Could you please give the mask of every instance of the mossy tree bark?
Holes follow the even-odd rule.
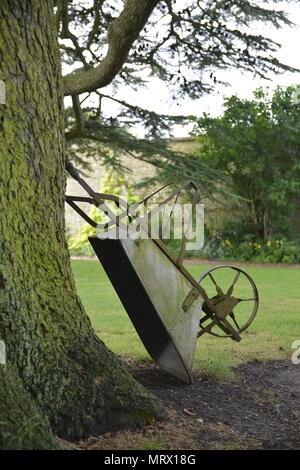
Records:
[[[89,320],[76,293],[64,233],[64,201],[65,175],[63,154],[64,150],[64,119],[62,82],[52,0],[2,0],[0,8],[0,79],[5,80],[7,91],[6,105],[0,105],[0,337],[6,342],[7,365],[0,365],[0,448],[53,448],[57,446],[54,435],[73,440],[110,430],[145,424],[150,420],[163,418],[162,406],[124,370],[117,359],[94,334]]]

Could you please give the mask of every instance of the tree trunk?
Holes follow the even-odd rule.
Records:
[[[7,365],[0,365],[0,448],[56,448],[55,435],[72,440],[126,427],[143,425],[151,420],[164,417],[161,405],[124,370],[117,359],[94,334],[89,320],[76,293],[64,233],[64,196],[65,182],[64,159],[64,118],[62,84],[59,55],[51,0],[2,0],[0,8],[0,79],[5,80],[7,91],[6,105],[0,105],[0,215],[0,339],[6,341]]]
[[[263,210],[263,230],[264,240],[266,240],[272,236],[272,228],[270,222],[270,213],[269,209],[264,207]]]

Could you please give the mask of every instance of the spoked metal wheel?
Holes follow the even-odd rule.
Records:
[[[198,280],[199,284],[204,288],[207,295],[207,299],[204,303],[202,309],[204,313],[200,321],[200,330],[197,337],[201,337],[205,333],[215,336],[224,338],[228,337],[235,341],[241,341],[240,334],[248,328],[255,318],[258,309],[259,299],[257,288],[252,278],[245,272],[237,267],[231,266],[217,266],[204,273]],[[227,288],[221,287],[219,279],[222,279],[222,284],[226,286],[226,277],[227,279]]]

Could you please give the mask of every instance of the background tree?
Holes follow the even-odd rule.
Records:
[[[112,153],[116,156],[120,152],[150,163],[157,167],[159,180],[173,179],[181,181],[191,178],[199,183],[205,195],[211,195],[221,177],[201,161],[195,161],[193,155],[172,151],[167,146],[174,125],[188,124],[194,116],[169,115],[147,110],[142,99],[137,107],[126,98],[129,90],[142,92],[149,79],[156,78],[162,80],[169,90],[168,98],[180,107],[180,102],[188,97],[192,99],[212,91],[217,85],[222,84],[222,70],[237,68],[242,71],[255,72],[258,77],[265,78],[271,74],[293,69],[280,63],[272,54],[278,47],[277,43],[258,34],[248,33],[251,23],[267,22],[277,28],[290,22],[283,12],[266,8],[269,2],[262,1],[258,2],[234,0],[219,1],[213,0],[200,2],[195,0],[180,1],[164,0],[153,2],[126,2],[123,12],[121,1],[78,1],[74,4],[63,0],[57,2],[57,17],[59,37],[63,63],[77,72],[64,76],[65,95],[72,95],[73,106],[67,112],[67,143],[69,148],[75,143],[86,152],[88,146],[88,158],[78,154],[78,148],[71,155],[76,163],[86,165],[92,154],[104,164],[114,165],[117,171],[120,161],[111,157]],[[145,131],[145,139],[137,139],[127,130],[134,126],[141,126]],[[143,27],[143,15],[147,15],[151,8],[152,13]],[[110,112],[111,105],[119,104],[119,111]],[[132,15],[136,17],[134,25],[127,21]],[[107,75],[113,78],[111,87],[105,87],[111,82]]]
[[[242,218],[245,232],[249,226],[258,237],[270,238],[274,233],[281,234],[288,230],[288,217],[291,213],[295,197],[300,195],[300,106],[293,101],[294,88],[290,87],[285,89],[279,88],[271,95],[268,90],[260,88],[255,91],[253,100],[243,100],[233,96],[225,100],[224,113],[221,117],[215,118],[206,115],[198,120],[197,129],[202,135],[198,153],[213,169],[220,171],[231,178],[231,190],[246,200],[245,204],[248,209]]]
[[[7,366],[0,366],[0,448],[53,448],[57,446],[55,435],[67,439],[77,439],[109,430],[141,425],[164,416],[160,403],[131,378],[114,355],[105,346],[94,333],[76,292],[64,234],[65,152],[65,128],[63,95],[71,95],[74,113],[74,127],[68,128],[67,139],[78,138],[106,141],[120,128],[92,109],[87,117],[81,106],[81,94],[94,92],[114,81],[115,89],[120,88],[122,81],[135,86],[140,85],[142,78],[135,70],[146,68],[174,86],[180,96],[194,96],[203,91],[209,91],[215,80],[211,77],[211,86],[202,76],[204,70],[234,66],[254,71],[262,76],[269,72],[290,69],[270,57],[276,46],[271,40],[245,33],[244,28],[252,19],[271,22],[277,26],[288,22],[283,13],[270,11],[249,1],[190,1],[182,11],[175,2],[167,0],[86,1],[50,0],[2,0],[0,8],[0,78],[6,82],[7,104],[0,107],[0,215],[0,337],[7,345]],[[62,77],[57,35],[68,42],[62,45],[65,60],[73,64],[77,70]],[[136,150],[136,140],[130,138],[126,141],[121,131],[122,149]],[[160,124],[168,121],[146,112],[151,130],[155,119]],[[126,117],[139,116],[142,110],[127,106]],[[155,145],[148,145],[148,158],[158,161]],[[177,155],[172,167],[179,172],[184,166]],[[160,165],[165,167],[168,154],[163,154]]]

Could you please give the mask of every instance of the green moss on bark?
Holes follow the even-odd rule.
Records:
[[[163,418],[164,414],[161,405],[126,372],[115,357],[95,335],[76,292],[64,235],[64,199],[65,183],[64,160],[64,121],[62,83],[59,57],[52,11],[52,0],[23,0],[2,0],[0,11],[0,79],[5,80],[7,89],[7,105],[0,105],[1,138],[0,155],[0,280],[0,338],[6,342],[9,367],[0,366],[0,447],[49,448],[55,446],[49,423],[54,434],[66,439],[77,439],[107,431],[143,425],[150,420]],[[15,391],[8,402],[4,395],[8,388]],[[15,411],[17,417],[11,421],[10,417]]]
[[[49,422],[37,407],[28,392],[26,392],[15,368],[9,364],[0,366],[1,397],[0,404],[0,449],[26,449],[59,449],[59,445],[51,430]]]

